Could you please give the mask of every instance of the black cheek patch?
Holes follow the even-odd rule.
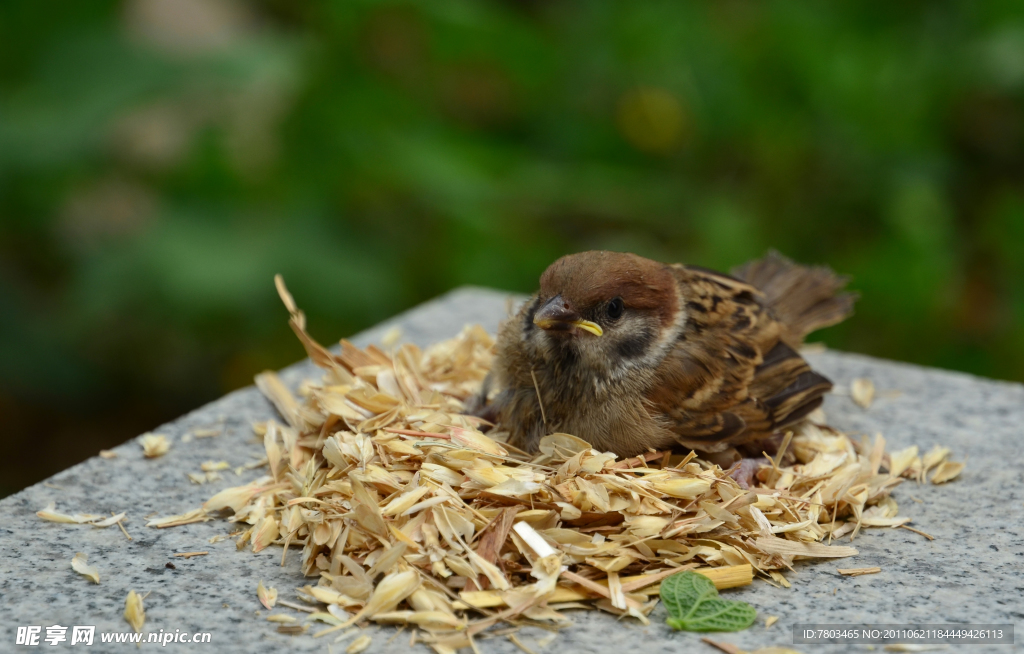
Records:
[[[534,321],[535,316],[539,308],[540,302],[540,298],[536,296],[531,303],[524,317],[524,322],[523,326],[524,332],[528,333],[535,328]]]
[[[554,354],[554,360],[560,371],[569,371],[574,369],[579,365],[580,359],[577,349],[567,342],[564,342],[556,344],[556,350]]]
[[[642,356],[647,353],[652,343],[655,339],[655,333],[651,330],[646,328],[630,335],[616,345],[617,353],[622,357],[628,359],[636,358]]]

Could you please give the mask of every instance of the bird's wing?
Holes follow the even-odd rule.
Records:
[[[680,283],[687,320],[679,339],[657,371],[657,379],[647,397],[648,404],[665,419],[669,428],[683,445],[709,451],[768,435],[796,421],[820,405],[823,396],[831,387],[829,380],[814,372],[800,355],[781,340],[784,329],[765,305],[763,296],[756,288],[729,276],[695,267],[677,266],[673,269]]]

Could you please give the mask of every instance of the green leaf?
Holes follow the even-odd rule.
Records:
[[[691,610],[699,606],[705,599],[717,597],[718,594],[713,582],[708,578],[700,574],[689,572],[685,572],[670,576],[661,582],[660,595],[670,614],[676,618],[682,618],[689,615]]]
[[[712,580],[690,570],[669,577],[662,582],[660,590],[661,597],[670,615],[667,622],[673,629],[693,631],[737,631],[749,627],[756,619],[756,610],[750,605],[741,601],[720,599]]]

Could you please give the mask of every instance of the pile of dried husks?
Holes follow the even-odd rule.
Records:
[[[848,557],[857,551],[830,542],[866,527],[894,527],[906,524],[889,492],[906,477],[922,479],[934,468],[933,482],[953,478],[962,465],[948,462],[949,449],[939,448],[921,458],[916,447],[887,454],[882,436],[858,441],[809,419],[787,436],[781,451],[760,470],[756,489],[744,490],[720,468],[694,457],[658,452],[627,460],[594,450],[573,435],[555,434],[542,439],[540,455],[527,455],[480,431],[480,420],[461,414],[490,368],[494,341],[481,327],[468,327],[457,337],[423,351],[407,343],[387,353],[374,346],[361,350],[343,340],[340,355],[329,352],[306,334],[304,318],[279,280],[279,291],[291,315],[291,325],[314,362],[325,370],[321,383],[305,382],[295,397],[273,372],[259,375],[257,385],[284,417],[255,426],[264,442],[270,474],[246,485],[221,491],[192,513],[151,521],[149,526],[166,527],[205,519],[227,508],[242,527],[236,543],[259,551],[273,544],[301,552],[303,572],[317,580],[298,591],[327,626],[320,634],[356,635],[353,628],[366,621],[409,626],[415,638],[442,653],[473,646],[474,639],[507,633],[527,624],[554,630],[569,623],[563,610],[595,608],[645,621],[657,602],[660,579],[684,569],[697,569],[723,588],[748,584],[755,573],[770,582],[789,586],[783,574],[798,558]],[[274,607],[277,592],[260,587],[260,600]],[[358,650],[370,640],[363,635],[351,644]],[[298,625],[282,625],[281,630],[302,631]],[[281,622],[293,622],[291,616],[270,616]]]

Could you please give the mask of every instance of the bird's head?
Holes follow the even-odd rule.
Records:
[[[526,340],[549,354],[570,356],[592,370],[610,374],[628,367],[653,363],[663,355],[667,336],[679,330],[679,298],[674,276],[668,266],[633,254],[603,251],[590,251],[563,257],[554,262],[541,277],[539,291],[526,312],[523,328]]]

